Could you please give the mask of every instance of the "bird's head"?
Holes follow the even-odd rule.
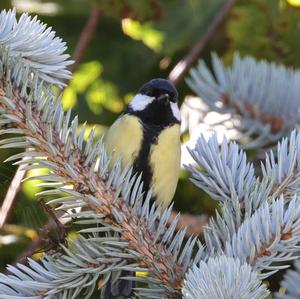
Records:
[[[148,124],[161,125],[165,126],[174,123],[180,123],[180,113],[177,102],[178,100],[178,93],[173,83],[168,80],[162,79],[153,79],[142,86],[135,97],[133,98],[128,107],[126,112],[137,116],[141,118],[141,120]]]
[[[176,103],[178,99],[178,93],[175,87],[172,82],[169,81],[164,79],[153,79],[142,86],[140,90],[139,89],[139,94],[142,96],[147,96],[164,105],[166,105],[170,102],[172,102]]]

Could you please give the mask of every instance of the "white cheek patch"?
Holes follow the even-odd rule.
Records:
[[[181,116],[180,111],[177,104],[178,103],[170,102],[170,106],[174,117],[179,121],[181,121]]]
[[[155,98],[154,97],[150,97],[146,95],[141,94],[137,94],[132,100],[129,105],[134,111],[140,111],[144,110],[147,106],[153,102]]]

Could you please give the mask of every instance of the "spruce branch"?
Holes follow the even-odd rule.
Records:
[[[188,272],[186,276],[186,281],[183,290],[183,299],[213,299],[217,298],[224,299],[234,298],[245,299],[262,299],[267,297],[269,293],[265,286],[261,282],[258,276],[247,263],[241,263],[239,259],[230,258],[230,257],[221,256],[214,258],[210,258],[207,262],[201,261],[199,266],[194,265]]]
[[[97,25],[101,16],[99,9],[93,8],[87,23],[84,28],[77,44],[73,55],[74,63],[70,63],[69,68],[69,73],[67,75],[68,82],[71,78],[71,72],[74,72],[78,65],[91,40]],[[0,210],[0,227],[2,227],[7,219],[9,212],[12,207],[15,200],[23,179],[26,174],[26,172],[20,168],[23,168],[20,166],[16,171],[15,175],[11,183]],[[37,239],[36,241],[27,248],[22,256],[27,256],[28,251],[32,253],[37,250],[42,240]],[[23,52],[23,49],[20,50],[21,55],[27,54]],[[52,222],[48,222],[48,226],[51,225]],[[63,85],[66,86],[66,84]]]
[[[16,10],[9,10],[7,13],[5,10],[0,13],[0,58],[4,59],[8,52],[11,57],[15,57],[18,64],[22,64],[30,72],[37,73],[40,79],[50,83],[55,84],[60,87],[64,86],[63,80],[71,78],[71,73],[65,68],[74,62],[68,59],[70,56],[64,53],[66,49],[66,44],[59,38],[55,36],[55,32],[51,31],[51,27],[48,27],[37,19],[37,17],[33,18],[23,13],[19,20],[16,19]],[[15,80],[20,79],[14,74]]]
[[[71,122],[71,110],[65,115],[59,100],[54,97],[50,88],[40,80],[44,75],[41,70],[33,75],[24,65],[24,61],[10,54],[9,48],[4,56],[0,60],[0,96],[1,124],[9,124],[13,129],[3,129],[2,134],[15,132],[21,136],[3,139],[0,144],[1,148],[32,148],[32,150],[10,157],[8,161],[17,160],[16,164],[24,164],[23,157],[27,157],[25,169],[30,169],[40,167],[46,167],[51,170],[50,174],[34,177],[46,181],[47,190],[42,195],[56,195],[57,199],[50,201],[60,209],[71,209],[77,207],[84,207],[89,211],[95,211],[99,215],[103,215],[104,220],[100,222],[103,227],[81,232],[105,232],[109,235],[118,232],[118,244],[129,244],[124,250],[123,257],[131,271],[137,271],[141,268],[150,272],[150,276],[144,279],[151,287],[138,289],[137,292],[144,296],[153,298],[154,293],[159,297],[177,298],[181,296],[181,288],[185,272],[192,262],[200,260],[201,256],[201,250],[194,260],[192,254],[197,242],[196,238],[189,238],[186,244],[181,244],[186,235],[184,230],[175,233],[177,218],[168,229],[166,224],[171,212],[171,207],[161,213],[160,207],[150,206],[150,194],[143,201],[142,186],[139,180],[131,179],[133,173],[127,168],[121,172],[120,161],[116,163],[112,172],[108,173],[109,158],[105,152],[102,140],[98,140],[94,146],[94,131],[92,130],[86,143],[83,143],[84,127],[77,136],[78,121],[76,116]],[[114,241],[109,241],[111,245],[111,255],[113,250]],[[120,256],[120,252],[115,249],[115,255]],[[120,266],[115,271],[120,271],[125,268]],[[86,217],[92,216],[90,212]]]
[[[254,271],[261,272],[260,277],[264,278],[287,266],[282,263],[298,257],[299,230],[300,204],[299,164],[300,138],[300,132],[293,131],[290,137],[282,140],[277,147],[277,159],[272,151],[266,155],[266,160],[262,167],[263,178],[259,179],[255,176],[253,164],[247,162],[245,153],[239,149],[236,143],[227,144],[226,138],[219,147],[216,135],[213,135],[207,142],[202,135],[195,148],[191,153],[199,167],[189,165],[188,169],[192,172],[194,183],[220,202],[221,208],[215,219],[211,219],[208,226],[204,232],[205,241],[208,255],[223,254],[236,258],[251,265]]]
[[[105,238],[101,242],[85,238],[79,234],[79,239],[71,243],[73,251],[65,247],[63,249],[63,254],[47,255],[37,262],[29,258],[27,265],[18,264],[15,266],[8,266],[7,270],[12,274],[8,275],[0,274],[0,296],[7,299],[26,298],[75,298],[80,294],[84,294],[86,298],[90,297],[97,286],[98,278],[103,275],[112,270],[114,265],[118,259],[107,254],[109,248],[104,247]]]
[[[231,241],[226,243],[224,252],[227,256],[231,256],[237,258],[242,262],[246,262],[252,266],[253,270],[260,273],[259,276],[263,279],[271,275],[279,270],[290,266],[283,263],[299,257],[298,246],[300,239],[300,197],[295,196],[291,201],[286,204],[283,197],[268,204],[267,202],[256,211],[251,218],[248,219],[241,225],[236,234],[233,235]],[[271,264],[278,262],[272,266]]]
[[[276,152],[272,151],[266,153],[266,158],[261,164],[262,180],[255,175],[254,167],[252,163],[247,162],[246,154],[234,141],[229,144],[225,136],[220,146],[216,134],[213,134],[207,141],[202,134],[198,140],[194,150],[189,151],[198,166],[188,165],[187,168],[193,175],[192,182],[197,186],[205,191],[214,199],[219,201],[224,204],[233,201],[237,199],[241,208],[245,210],[245,213],[251,215],[260,205],[265,199],[283,196],[287,199],[293,197],[294,194],[300,194],[300,133],[294,130],[288,138],[283,138],[277,145]],[[251,202],[251,207],[246,205]],[[257,196],[262,193],[264,196]]]
[[[300,156],[299,152],[300,148],[300,133],[294,130],[288,138],[284,138],[278,143],[276,152],[272,151],[266,154],[266,158],[264,164],[261,165],[261,168],[263,177],[270,177],[270,178],[274,184],[271,193],[272,197],[280,197],[282,194],[286,200],[290,199],[296,194],[300,194]]]
[[[69,55],[64,53],[66,49],[65,43],[59,38],[55,37],[55,32],[51,31],[51,27],[46,28],[46,25],[37,20],[37,18],[32,18],[24,13],[18,21],[16,18],[16,10],[9,10],[7,13],[4,9],[0,15],[0,56],[7,55],[8,50],[12,56],[18,58],[18,63],[22,62],[32,73],[38,73],[40,79],[50,83],[55,83],[60,88],[66,85],[63,81],[71,78],[71,72],[65,68],[73,62],[68,59]],[[26,172],[19,167],[16,172],[12,182],[7,193],[0,211],[0,227],[4,225],[10,210],[12,206],[24,175]],[[32,39],[36,40],[33,48],[32,44]],[[47,52],[47,55],[41,55]],[[16,74],[14,79],[17,79]]]
[[[104,176],[107,168],[102,167],[98,169],[98,173],[92,171],[96,166],[101,145],[99,140],[93,148],[93,130],[90,135],[86,147],[82,148],[83,130],[77,139],[77,119],[76,117],[69,128],[70,110],[64,118],[60,103],[48,97],[44,100],[42,94],[27,103],[23,100],[26,96],[21,97],[16,89],[13,94],[8,94],[0,87],[0,93],[5,95],[0,106],[6,112],[2,116],[22,134],[27,137],[10,138],[1,141],[1,147],[31,147],[35,150],[13,156],[10,161],[27,155],[31,158],[26,161],[26,169],[36,168],[37,166],[50,168],[52,172],[48,175],[35,177],[58,185],[57,189],[45,191],[42,195],[46,195],[58,193],[66,193],[70,195],[69,199],[63,198],[62,209],[67,209],[86,206],[106,216],[113,227],[121,231],[120,239],[129,242],[128,249],[135,251],[140,264],[151,272],[156,272],[156,278],[159,283],[162,294],[171,293],[175,295],[180,293],[185,268],[189,266],[184,257],[179,256],[181,245],[185,232],[180,230],[172,241],[175,225],[166,230],[166,221],[169,216],[171,208],[160,215],[159,209],[149,210],[149,199],[142,205],[141,186],[137,184],[138,198],[132,197],[132,207],[128,206],[124,199],[118,198],[121,190],[119,185],[115,192],[110,189],[113,180],[120,180],[119,184],[124,183],[123,178],[127,179],[126,193],[128,194],[128,176],[124,174]],[[190,257],[195,242],[195,238],[184,254]],[[39,104],[45,104],[44,110],[37,109]],[[177,263],[177,257],[184,261],[183,265]],[[73,186],[73,189],[62,188],[65,186]],[[168,236],[163,243],[161,237]],[[175,271],[170,273],[169,266]],[[103,158],[108,166],[108,160]],[[164,245],[169,240],[169,246]],[[158,227],[154,224],[159,221]],[[149,223],[145,222],[149,217]]]
[[[272,151],[266,154],[266,159],[261,164],[261,168],[262,178],[256,177],[252,163],[247,162],[246,156],[244,151],[238,148],[237,144],[233,142],[228,145],[225,137],[220,146],[215,133],[207,141],[202,135],[198,140],[194,150],[189,150],[198,166],[187,165],[188,170],[192,173],[192,180],[194,184],[208,193],[211,197],[220,202],[221,208],[214,219],[210,219],[209,226],[205,234],[208,248],[224,248],[227,241],[231,241],[233,236],[245,220],[250,218],[255,212],[259,208],[267,202],[271,203],[273,199],[283,196],[286,202],[290,200],[296,195],[300,195],[300,183],[299,179],[300,171],[300,132],[293,131],[289,138],[284,138],[277,146],[277,155]]]
[[[220,147],[219,145],[217,135],[213,134],[207,141],[203,135],[200,136],[194,150],[188,150],[199,167],[195,167],[191,165],[187,167],[191,172],[193,176],[191,180],[194,184],[202,189],[206,192],[213,198],[223,203],[230,201],[234,198],[242,199],[248,197],[248,193],[252,190],[256,182],[256,178],[254,172],[254,166],[246,161],[246,155],[244,151],[240,150],[237,144],[233,142],[228,145],[227,139],[224,137]]]
[[[264,61],[257,61],[250,57],[241,58],[237,53],[234,57],[232,67],[225,67],[216,54],[212,54],[212,61],[213,72],[207,67],[204,61],[200,61],[197,67],[190,72],[190,76],[187,80],[188,84],[195,93],[208,105],[211,110],[221,113],[229,113],[236,121],[232,123],[238,131],[242,132],[240,138],[242,142],[247,143],[244,146],[249,148],[258,147],[271,144],[285,136],[300,124],[300,116],[298,106],[298,88],[300,81],[300,72],[278,65]],[[250,136],[253,140],[248,142]]]

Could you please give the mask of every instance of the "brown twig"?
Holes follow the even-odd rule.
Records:
[[[255,265],[257,259],[265,257],[268,257],[272,255],[272,251],[270,249],[275,241],[277,241],[276,238],[275,234],[273,234],[271,238],[261,245],[260,248],[257,248],[255,255],[250,258],[249,256],[248,261],[251,265]],[[285,227],[282,227],[281,230],[280,235],[280,239],[281,241],[285,241],[291,239],[293,236],[293,232],[291,227],[287,232],[283,232],[285,231]]]
[[[69,69],[72,73],[76,69],[90,43],[91,40],[97,27],[97,25],[99,21],[102,14],[100,10],[96,7],[94,7],[91,11],[89,18],[83,29],[81,33],[78,41],[73,54],[74,64],[71,65]]]
[[[61,249],[60,244],[66,244],[65,231],[64,225],[60,223],[59,227],[56,221],[51,217],[49,220],[43,227],[38,234],[38,236],[33,239],[30,243],[28,247],[20,254],[13,264],[22,263],[26,263],[28,257],[30,257],[36,253],[41,252],[47,252],[51,250],[59,251],[57,249]],[[57,230],[57,236],[52,237],[51,233],[55,230]]]
[[[226,92],[221,96],[221,100],[224,106],[229,106],[235,109],[237,113],[238,113],[243,116],[247,116],[252,118],[257,119],[264,124],[269,124],[272,133],[275,134],[282,130],[286,125],[283,118],[279,116],[273,115],[263,111],[261,111],[255,106],[248,101],[245,101],[241,100],[237,102],[231,101],[229,96]]]
[[[92,38],[96,28],[101,16],[101,11],[97,8],[93,8],[91,12],[88,20],[85,26],[82,31],[78,42],[76,46],[74,51],[73,58],[75,62],[70,66],[70,70],[72,73],[76,69],[84,54]],[[22,170],[23,166],[19,166],[9,187],[5,197],[1,208],[0,209],[0,229],[4,225],[7,219],[11,209],[14,203],[18,192],[19,192],[21,183],[24,177],[25,177],[26,171]],[[26,251],[28,252],[29,247]],[[39,242],[37,242],[38,247]],[[32,247],[32,244],[29,246]]]
[[[28,257],[30,257],[36,253],[40,250],[44,252],[47,252],[54,249],[60,248],[60,244],[66,245],[67,241],[66,240],[66,234],[67,230],[63,222],[66,222],[66,218],[62,219],[65,213],[64,211],[55,212],[51,207],[47,205],[45,200],[43,198],[39,198],[38,201],[41,205],[46,213],[49,215],[49,219],[47,223],[43,227],[40,231],[38,235],[21,254],[16,260],[15,265],[18,261],[18,263],[25,263]]]
[[[210,218],[206,215],[194,215],[187,213],[185,213],[180,215],[177,225],[176,229],[178,230],[186,228],[187,230],[187,235],[192,236],[192,235],[197,236],[202,236],[203,234],[204,227],[208,224],[208,219]],[[171,224],[178,214],[174,211],[172,211],[171,215],[167,222],[168,225],[172,225]]]
[[[26,171],[23,168],[25,167],[22,165],[20,165],[17,170],[11,182],[7,192],[0,210],[0,228],[2,228],[6,221],[8,217],[15,200],[17,194],[20,188],[21,183]]]
[[[198,58],[205,48],[208,43],[214,35],[220,26],[224,21],[237,0],[228,0],[223,6],[210,24],[207,30],[184,58],[178,62],[172,70],[169,75],[169,79],[176,85],[180,82],[187,73],[193,64]]]

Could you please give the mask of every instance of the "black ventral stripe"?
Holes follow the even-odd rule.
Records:
[[[143,184],[143,189],[146,193],[149,189],[151,184],[152,177],[152,173],[153,175],[150,165],[150,160],[149,156],[150,152],[150,149],[153,144],[157,144],[158,137],[160,133],[164,128],[159,126],[152,126],[150,127],[142,123],[143,127],[143,139],[140,151],[133,165],[135,172],[141,172],[142,174],[142,178],[144,185]]]

